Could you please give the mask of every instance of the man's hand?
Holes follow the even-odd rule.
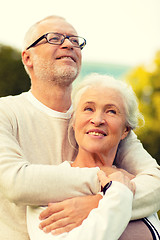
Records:
[[[97,208],[98,206],[99,200],[103,197],[99,194],[91,196],[76,197],[71,199],[68,199],[58,203],[51,203],[47,206],[49,207],[43,211],[40,215],[40,219],[43,220],[40,224],[40,228],[46,233],[51,232],[56,235],[66,232],[70,231],[74,228],[80,225],[83,221],[88,215],[93,208]]]

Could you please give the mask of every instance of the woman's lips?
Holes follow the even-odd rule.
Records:
[[[97,129],[92,129],[88,131],[87,132],[88,135],[99,136],[107,136],[107,135],[103,130]]]

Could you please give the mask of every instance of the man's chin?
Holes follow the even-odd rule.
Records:
[[[79,71],[78,73],[77,68],[73,67],[69,67],[65,69],[63,69],[63,71],[61,73],[62,78],[67,80],[68,79],[73,80],[74,81],[78,75]]]
[[[59,75],[58,73],[56,79],[54,75],[54,80],[54,82],[55,80],[57,84],[61,86],[67,86],[71,85],[76,78],[77,78],[78,74],[77,69],[73,68],[75,69],[65,69],[65,72],[63,68],[63,71],[59,72]]]

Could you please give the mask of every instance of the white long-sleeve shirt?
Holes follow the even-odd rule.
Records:
[[[0,238],[6,240],[29,240],[26,224],[26,205],[45,205],[49,202],[54,202],[63,200],[71,197],[97,193],[100,189],[100,184],[97,177],[97,168],[75,168],[77,169],[69,168],[67,170],[60,164],[66,160],[74,161],[75,155],[75,151],[68,142],[68,123],[72,112],[62,113],[51,110],[34,98],[30,92],[15,96],[6,97],[0,99],[0,190]],[[126,170],[131,169],[133,173],[138,175],[136,182],[137,192],[133,202],[134,206],[133,213],[134,218],[148,215],[160,209],[160,174],[159,167],[154,159],[148,153],[147,155],[134,134],[132,133],[128,139],[128,144],[124,141],[123,150],[118,159],[124,158],[121,164]],[[138,154],[135,153],[135,149]]]
[[[70,232],[55,236],[54,237],[51,233],[47,234],[38,228],[40,222],[39,215],[43,208],[34,208],[28,207],[27,216],[28,229],[31,240],[74,240],[72,239],[79,240],[91,240],[95,239],[100,240],[117,240],[121,235],[125,229],[131,217],[133,193],[124,185],[118,182],[112,182],[111,186],[106,192],[103,198],[100,200],[98,208],[92,210],[87,218],[83,222],[80,226],[70,231]]]

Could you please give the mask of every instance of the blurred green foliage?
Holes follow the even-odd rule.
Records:
[[[21,93],[21,92],[29,90],[30,86],[30,82],[29,78],[24,69],[23,65],[21,61],[21,52],[9,46],[7,46],[0,44],[0,97],[10,95],[16,95]]]
[[[155,56],[153,61],[147,66],[139,66],[131,70],[126,77],[126,79],[132,86],[139,100],[139,108],[145,119],[145,123],[144,127],[137,129],[136,133],[143,144],[145,149],[157,160],[160,165],[160,51],[158,51]]]

